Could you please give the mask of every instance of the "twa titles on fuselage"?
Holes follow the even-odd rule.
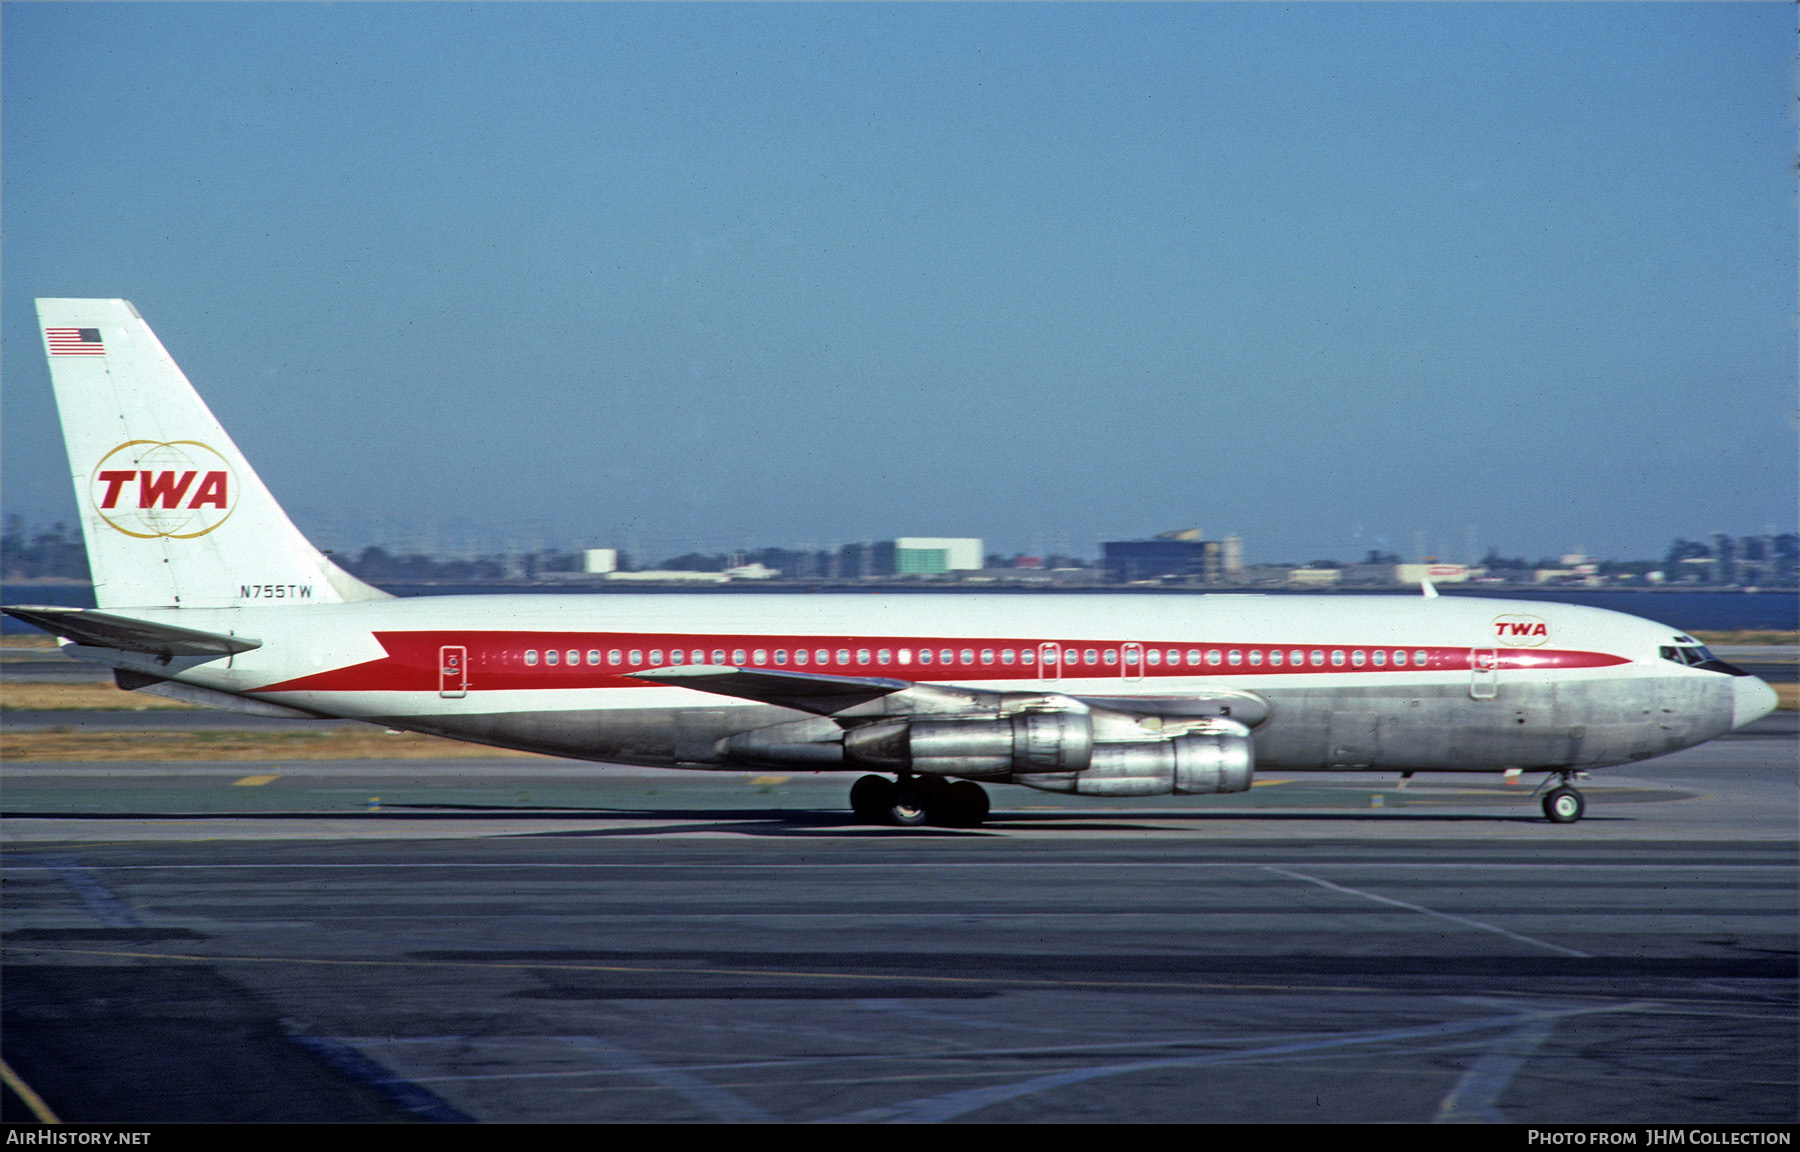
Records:
[[[1715,659],[1693,638],[1641,618],[1578,606],[1453,597],[827,595],[390,597],[345,573],[301,537],[134,309],[124,300],[46,300],[38,302],[96,584],[97,610],[16,607],[7,611],[61,636],[84,658],[113,665],[122,685],[225,707],[364,720],[481,743],[592,760],[681,768],[774,768],[860,772],[851,805],[869,820],[972,824],[987,814],[987,782],[1102,797],[1242,791],[1257,770],[1546,772],[1563,780],[1544,797],[1548,818],[1565,823],[1582,815],[1575,774],[1696,745],[1768,713],[1776,700],[1767,684]],[[79,353],[60,352],[55,332],[83,332]]]

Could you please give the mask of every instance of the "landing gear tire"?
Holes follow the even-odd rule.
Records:
[[[1564,785],[1553,789],[1544,796],[1542,803],[1544,813],[1551,822],[1562,824],[1577,822],[1582,817],[1585,807],[1585,802],[1580,792],[1570,786]]]
[[[897,785],[885,814],[890,823],[905,827],[919,826],[927,822],[929,811],[925,796],[915,784],[909,782]]]
[[[895,784],[883,777],[874,775],[865,775],[857,780],[851,788],[849,798],[851,808],[858,818],[867,823],[880,823],[886,820],[895,798]]]
[[[950,827],[976,827],[986,819],[990,809],[989,797],[981,786],[971,781],[959,781],[949,785],[945,792],[945,801],[941,822]]]

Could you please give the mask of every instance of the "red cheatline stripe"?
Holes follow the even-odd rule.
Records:
[[[1397,675],[1470,671],[1472,651],[1466,647],[1381,645],[1391,659],[1385,668],[1372,663],[1374,648],[1342,645],[1144,644],[1144,648],[1181,651],[1180,664],[1124,666],[1121,643],[901,637],[746,636],[673,634],[556,633],[473,630],[375,633],[387,657],[265,686],[256,691],[438,691],[440,647],[465,647],[469,690],[615,688],[648,686],[630,675],[650,667],[673,665],[669,650],[680,650],[690,664],[699,648],[704,662],[833,675],[895,677],[914,681],[967,683],[984,680],[1099,681],[1146,684],[1177,678],[1231,679],[1247,685],[1264,676]],[[1598,651],[1501,649],[1497,655],[1499,672],[1596,668],[1629,663],[1627,658]],[[1027,650],[1035,657],[1044,642],[1082,654],[1081,663],[1067,665],[1059,676],[1041,676],[1038,665],[1019,658]],[[1270,665],[1265,654],[1279,647],[1284,654],[1304,651],[1305,664]],[[953,648],[953,661],[920,664],[918,652]],[[1085,660],[1087,650],[1115,653],[1115,663]],[[1013,648],[1016,663],[1001,663],[998,650]],[[1203,653],[1200,665],[1185,662],[1189,647]],[[806,665],[793,659],[794,650],[804,648],[812,658]],[[564,661],[552,666],[542,654],[554,648]],[[1264,652],[1264,664],[1249,664],[1249,651]],[[540,654],[536,665],[523,663],[527,649]],[[775,650],[788,650],[789,663],[776,664]],[[1395,666],[1391,653],[1405,651],[1408,662]],[[628,658],[615,666],[610,657],[615,648]],[[598,649],[599,665],[586,662],[589,649]],[[1315,648],[1325,657],[1322,666],[1310,663]],[[995,652],[994,663],[981,662],[981,651]],[[627,655],[639,651],[643,663],[631,664]],[[819,661],[816,650],[828,649],[829,660]],[[1228,662],[1232,651],[1240,653],[1241,664]],[[579,651],[576,663],[566,661],[571,649]],[[971,649],[972,662],[961,659],[963,648]],[[1362,666],[1352,662],[1356,652],[1365,654]],[[1332,653],[1343,653],[1344,663],[1333,663]],[[1422,666],[1414,654],[1427,653]],[[1206,657],[1218,651],[1217,665]],[[857,658],[868,651],[868,664]]]

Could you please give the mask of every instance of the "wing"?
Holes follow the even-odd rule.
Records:
[[[262,641],[242,636],[231,636],[157,623],[150,623],[99,611],[50,606],[9,606],[0,610],[17,619],[81,645],[150,654],[168,660],[178,656],[227,656],[260,648]]]
[[[852,717],[913,715],[925,713],[982,713],[1036,706],[1063,707],[1096,706],[1127,714],[1173,717],[1227,716],[1255,727],[1270,713],[1267,700],[1252,692],[1220,688],[1201,696],[1123,697],[1071,696],[1053,692],[997,691],[874,677],[848,677],[773,669],[707,665],[656,668],[631,674],[634,679],[676,686],[796,709],[823,716]]]
[[[863,704],[915,687],[910,681],[882,678],[844,677],[770,669],[707,665],[660,668],[632,674],[632,678],[788,707],[821,715],[834,715]]]

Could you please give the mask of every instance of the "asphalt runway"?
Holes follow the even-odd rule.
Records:
[[[66,1120],[386,1120],[1738,1122],[1795,1120],[1800,1108],[1796,941],[1800,798],[1793,714],[1780,714],[1728,739],[1587,780],[1588,819],[1550,826],[1529,796],[1536,783],[1340,774],[1280,778],[1239,796],[1102,802],[995,787],[996,820],[979,830],[866,828],[840,810],[846,777],[646,772],[547,760],[253,764],[7,764],[4,782],[4,1039],[7,1062]]]

